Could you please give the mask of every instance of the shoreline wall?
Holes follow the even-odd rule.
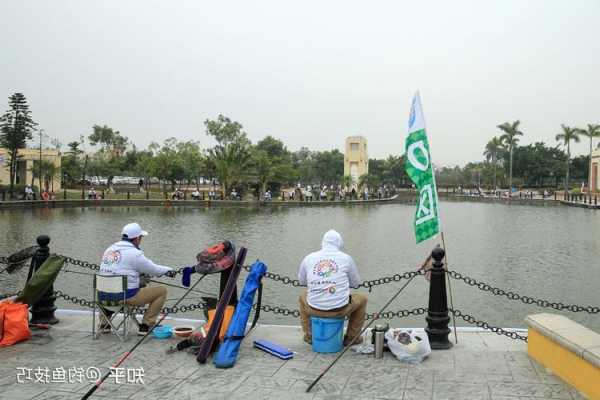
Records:
[[[367,200],[325,201],[285,201],[275,200],[266,202],[262,201],[209,200],[180,200],[110,199],[83,200],[79,199],[67,200],[51,200],[46,202],[42,200],[24,201],[0,201],[0,210],[13,209],[55,208],[92,207],[125,207],[129,206],[150,207],[177,207],[200,208],[225,207],[248,207],[252,208],[269,207],[315,207],[360,205],[395,204],[416,204],[416,193],[411,191],[403,191],[391,198]],[[551,199],[530,199],[486,197],[470,196],[439,192],[438,195],[441,200],[457,202],[475,202],[546,206],[567,206],[592,209],[600,209],[600,205],[589,204]]]

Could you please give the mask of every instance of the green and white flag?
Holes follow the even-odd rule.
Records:
[[[433,237],[440,232],[440,225],[438,199],[433,168],[431,162],[431,155],[426,133],[424,120],[419,93],[417,92],[414,97],[412,103],[408,125],[408,134],[405,147],[405,167],[408,175],[414,183],[419,194],[414,222],[416,241],[418,243]]]

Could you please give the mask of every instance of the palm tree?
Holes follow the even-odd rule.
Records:
[[[263,197],[266,192],[268,183],[276,178],[277,171],[277,167],[266,151],[254,148],[252,154],[252,161],[255,177],[259,187],[259,200]]]
[[[350,186],[352,185],[352,178],[350,175],[346,175],[342,177],[341,181],[342,187],[343,185],[344,190],[350,190]]]
[[[501,139],[495,136],[488,142],[486,146],[483,154],[488,162],[491,162],[494,168],[493,185],[495,190],[497,186],[497,181],[496,183],[497,175],[496,170],[498,158],[498,152],[502,149],[503,145]]]
[[[590,139],[589,161],[588,186],[588,191],[591,195],[592,168],[592,162],[593,140],[594,137],[600,137],[600,124],[588,124],[587,129],[578,129],[578,133],[582,134]]]
[[[59,175],[60,171],[60,167],[57,167],[54,163],[50,162],[46,162],[46,165],[43,161],[42,166],[44,170],[43,174],[45,186],[46,190],[50,189],[53,194],[54,190],[54,182],[55,178]]]
[[[570,150],[570,142],[573,141],[579,144],[580,140],[578,133],[580,131],[576,128],[571,128],[561,123],[561,125],[563,132],[556,135],[555,139],[558,141],[562,141],[562,145],[567,148],[566,172],[565,187],[565,191],[568,191],[569,185],[569,176]]]
[[[523,132],[519,131],[518,128],[520,124],[520,120],[517,120],[512,123],[506,122],[502,124],[497,126],[500,130],[504,132],[500,139],[504,145],[508,148],[510,156],[509,167],[509,196],[513,195],[512,194],[512,177],[513,155],[513,148],[517,145],[519,140],[518,136],[523,136]]]
[[[231,142],[224,145],[218,145],[209,151],[209,160],[212,164],[221,186],[224,199],[235,184],[245,181],[249,173],[249,169],[251,162],[251,154],[249,140]]]

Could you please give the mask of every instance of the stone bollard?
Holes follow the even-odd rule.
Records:
[[[56,324],[60,321],[53,315],[56,309],[55,303],[56,297],[54,293],[53,285],[51,285],[47,292],[43,295],[41,299],[31,307],[32,318],[30,322],[33,324]],[[36,240],[39,246],[40,246],[32,258],[27,280],[29,280],[33,274],[43,263],[49,257],[50,250],[48,246],[50,239],[47,235],[39,235]]]
[[[427,323],[426,330],[430,343],[432,349],[437,350],[448,349],[452,347],[452,343],[448,340],[448,336],[451,331],[448,327],[450,319],[447,303],[446,280],[444,265],[442,261],[445,254],[444,250],[438,246],[432,252],[433,262],[431,272],[428,312],[426,319]]]

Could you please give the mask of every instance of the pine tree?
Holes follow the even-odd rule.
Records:
[[[18,157],[18,150],[26,147],[27,140],[32,140],[32,132],[37,124],[32,120],[30,111],[25,96],[21,93],[15,93],[9,97],[9,109],[5,114],[0,117],[0,147],[4,147],[8,150],[9,158],[8,162],[10,177],[10,193],[12,195],[17,173]]]

